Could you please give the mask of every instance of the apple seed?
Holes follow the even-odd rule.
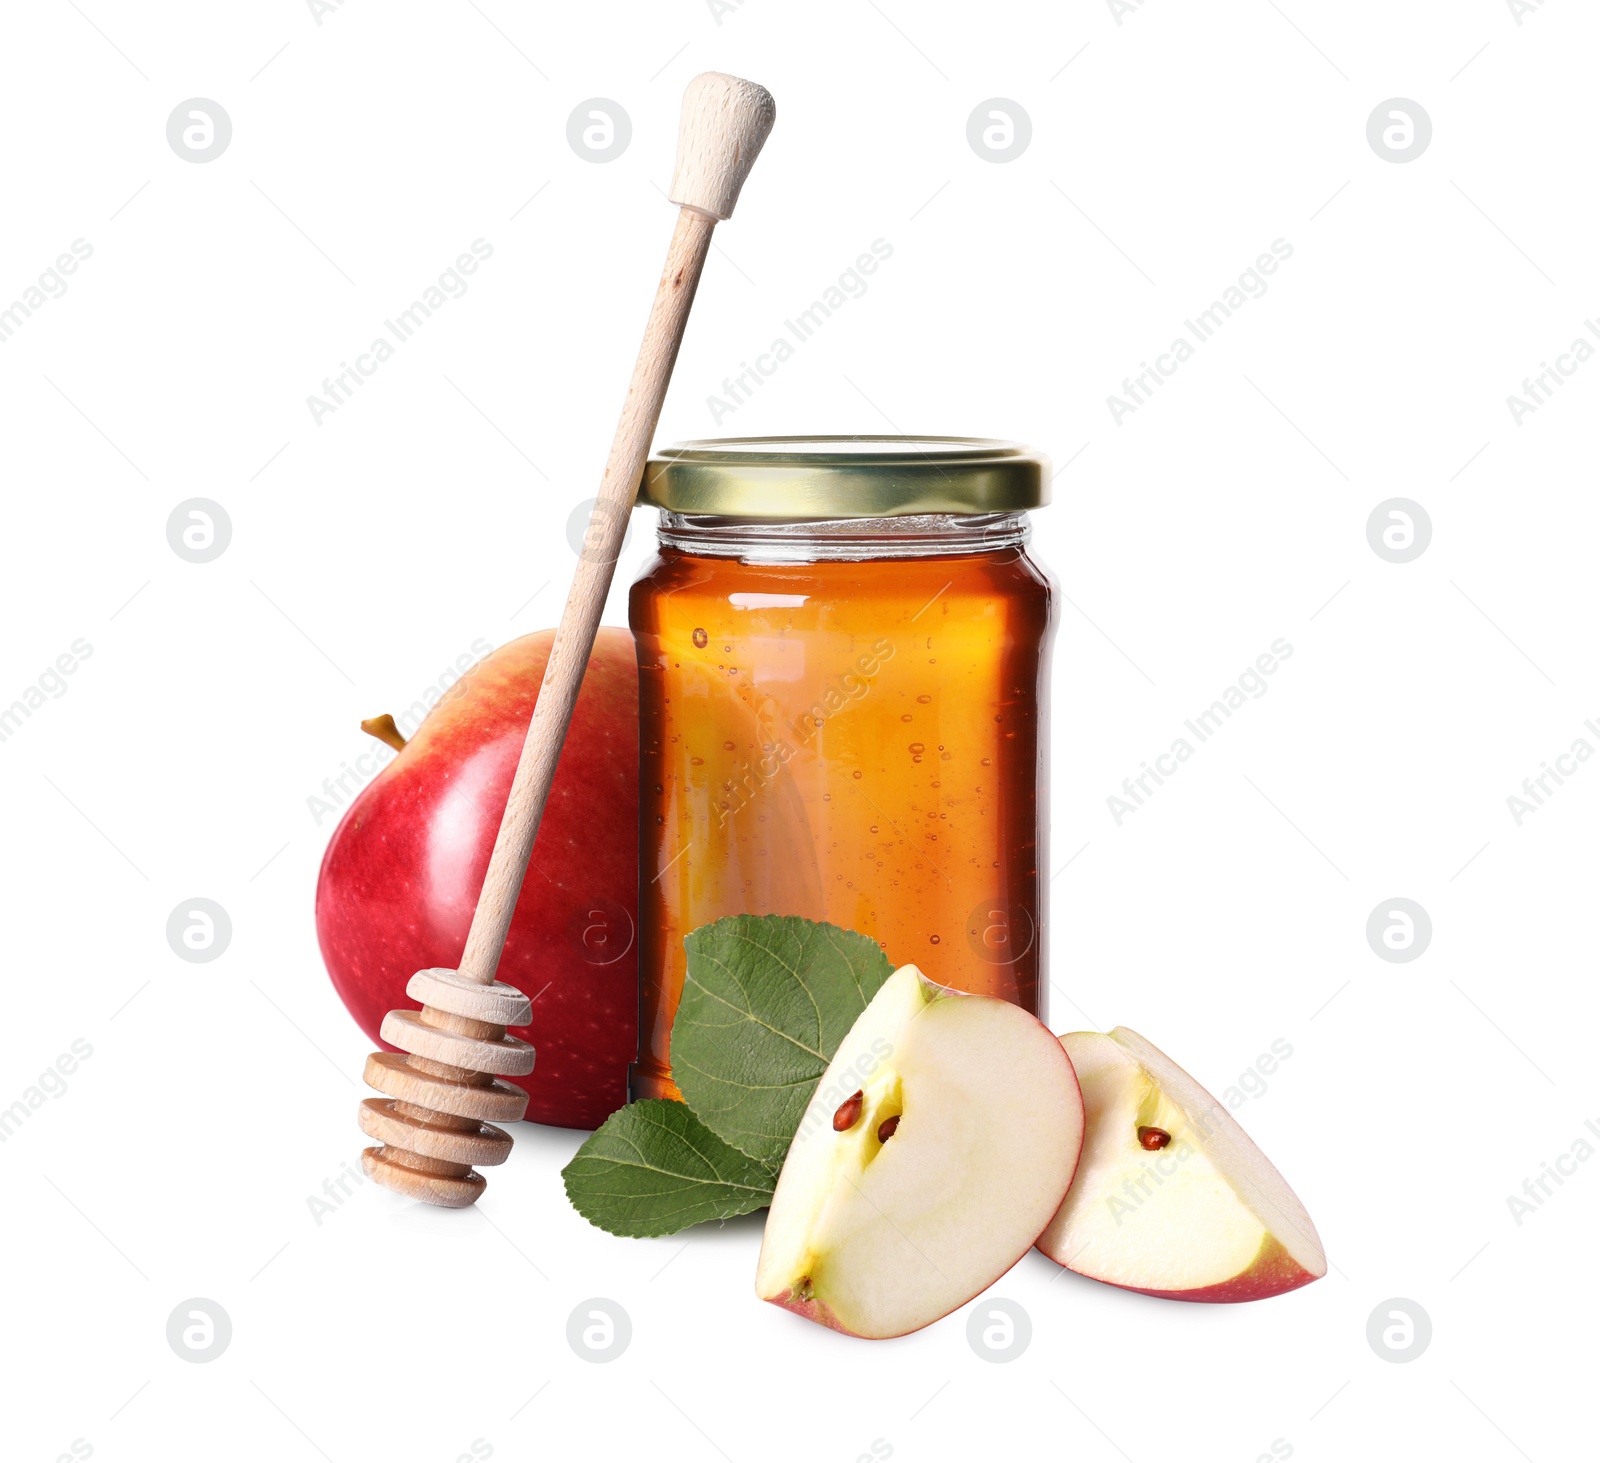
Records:
[[[1158,1127],[1140,1125],[1137,1129],[1138,1140],[1143,1148],[1149,1151],[1157,1151],[1166,1147],[1171,1141],[1171,1135],[1165,1130]]]
[[[860,1116],[864,1099],[863,1091],[858,1089],[853,1095],[845,1099],[834,1112],[832,1123],[833,1129],[837,1132],[847,1131],[855,1125]]]
[[[896,1131],[900,1121],[900,1115],[896,1114],[885,1119],[879,1126],[877,1130],[877,1136],[880,1142],[886,1142]]]

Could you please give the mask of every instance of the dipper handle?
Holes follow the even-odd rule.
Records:
[[[583,550],[557,633],[463,954],[461,973],[484,983],[493,980],[599,622],[630,513],[716,223],[727,217],[775,119],[775,103],[764,87],[719,73],[704,73],[689,83],[682,106],[677,165],[670,199],[682,206],[597,496]]]

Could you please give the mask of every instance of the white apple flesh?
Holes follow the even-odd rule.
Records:
[[[1025,1255],[1062,1202],[1077,1163],[1083,1134],[1083,1102],[1065,1048],[1035,1017],[1008,1002],[940,987],[909,964],[894,972],[856,1021],[818,1085],[787,1156],[770,1209],[757,1274],[757,1295],[841,1332],[871,1338],[899,1336],[927,1325],[981,1293]]]
[[[1072,1033],[1060,1038],[1081,1080],[1087,1128],[1079,1171],[1061,1209],[1037,1242],[1040,1251],[1078,1274],[1150,1295],[1194,1301],[1231,1302],[1266,1298],[1307,1284],[1327,1273],[1323,1249],[1310,1216],[1285,1181],[1218,1100],[1156,1047],[1128,1027],[1105,1033]]]

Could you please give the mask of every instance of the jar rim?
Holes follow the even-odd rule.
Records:
[[[864,434],[851,435],[783,436],[690,440],[661,448],[647,461],[638,502],[676,513],[762,519],[880,518],[927,514],[982,514],[1032,509],[1050,502],[1050,462],[1046,455],[1017,442],[984,438]]]
[[[1025,549],[1031,538],[1031,527],[1025,510],[983,514],[928,514],[786,520],[683,514],[661,509],[657,531],[660,546],[697,557],[736,558],[746,563],[777,565],[959,557]]]

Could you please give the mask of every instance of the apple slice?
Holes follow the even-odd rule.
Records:
[[[1096,1280],[1156,1296],[1193,1301],[1234,1302],[1267,1298],[1305,1285],[1327,1273],[1324,1251],[1309,1215],[1289,1186],[1217,1099],[1141,1035],[1122,1026],[1107,1034],[1083,1032],[1060,1037],[1080,1079],[1087,1117],[1082,1163],[1065,1203],[1038,1241],[1038,1249],[1067,1268]]]
[[[853,1025],[821,1080],[788,1151],[766,1223],[756,1287],[758,1296],[846,1334],[883,1339],[920,1329],[978,1295],[1024,1256],[1061,1204],[1077,1163],[1083,1132],[1083,1102],[1062,1044],[1033,1016],[1004,1000],[947,990],[907,964],[891,975]]]

